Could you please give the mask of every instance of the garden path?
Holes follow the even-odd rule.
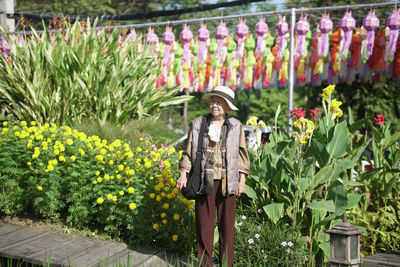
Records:
[[[50,266],[72,266],[76,267],[97,266],[157,266],[161,267],[168,266],[186,266],[185,263],[162,252],[146,249],[134,249],[128,248],[126,244],[112,241],[97,240],[89,237],[63,233],[54,231],[48,231],[25,227],[20,225],[0,222],[0,258],[13,259],[14,266],[17,263],[39,264],[44,267],[43,262],[50,263]]]

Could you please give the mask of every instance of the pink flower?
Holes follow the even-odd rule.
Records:
[[[373,119],[374,123],[378,125],[380,125],[384,123],[385,121],[385,119],[384,114],[377,114]]]
[[[249,239],[248,242],[249,244],[253,244],[254,242],[254,240],[253,239]]]
[[[310,110],[309,115],[314,119],[318,116],[319,110],[318,108],[313,108],[315,109]]]
[[[262,209],[258,209],[258,211],[257,212],[261,214],[262,212],[263,214],[263,210]]]
[[[291,250],[290,248],[287,248],[286,251],[288,254],[292,251]]]
[[[164,168],[165,164],[164,166],[164,161],[162,160],[160,160],[160,168]]]
[[[292,111],[287,115],[290,116],[294,116],[297,120],[306,116],[304,115],[306,114],[304,110],[302,110],[302,107],[298,108],[294,107]]]
[[[259,239],[258,238],[261,236],[259,234],[255,234],[255,238]]]

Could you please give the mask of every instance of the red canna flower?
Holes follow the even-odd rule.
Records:
[[[317,108],[313,108],[315,109],[310,110],[309,114],[314,120],[315,116],[316,118],[319,112],[319,109]]]
[[[373,119],[374,123],[378,125],[380,125],[384,123],[385,121],[384,114],[377,114]]]
[[[298,108],[294,107],[292,111],[287,115],[290,116],[295,116],[295,117],[297,120],[301,118],[305,117],[305,112],[306,111],[302,110],[302,107]]]

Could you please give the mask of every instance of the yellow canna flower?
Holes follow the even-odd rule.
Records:
[[[322,96],[324,100],[328,100],[330,95],[331,95],[334,89],[335,89],[335,85],[331,85],[327,86],[324,90],[323,88],[323,92]]]

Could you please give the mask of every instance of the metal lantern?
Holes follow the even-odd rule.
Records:
[[[344,215],[343,222],[337,224],[332,228],[326,232],[330,234],[330,260],[331,266],[359,266],[360,262],[360,234],[362,233],[358,228],[346,221],[346,215]]]

